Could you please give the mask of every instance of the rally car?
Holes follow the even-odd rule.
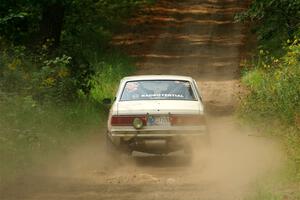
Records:
[[[135,151],[157,154],[167,154],[171,152],[182,150],[187,154],[192,153],[191,142],[198,140],[207,140],[208,136],[208,132],[205,117],[202,97],[195,80],[190,77],[181,76],[159,75],[147,75],[143,76],[132,76],[123,78],[120,83],[116,96],[113,102],[109,99],[103,100],[107,104],[112,104],[110,110],[108,120],[108,127],[106,135],[107,144],[108,148],[116,150],[130,154]]]

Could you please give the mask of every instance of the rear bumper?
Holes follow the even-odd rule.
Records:
[[[139,130],[135,129],[131,127],[116,127],[112,128],[109,132],[110,137],[115,138],[135,138],[133,137],[140,138],[149,138],[166,137],[164,138],[173,137],[183,137],[200,136],[207,135],[208,133],[206,126],[191,126],[189,127],[156,127],[146,128]]]
[[[200,136],[208,134],[205,132],[192,131],[188,131],[184,133],[175,131],[150,131],[146,132],[140,131],[142,132],[131,133],[133,132],[113,132],[111,133],[111,137],[119,137],[123,138],[132,137],[144,138],[155,137],[181,137]]]
[[[179,150],[184,148],[192,142],[201,141],[207,141],[209,137],[209,134],[206,126],[192,126],[187,127],[152,127],[150,128],[146,127],[140,130],[135,129],[131,127],[115,127],[108,131],[108,136],[115,145],[121,148],[125,146],[125,147],[135,151],[138,151],[150,153],[167,153]]]

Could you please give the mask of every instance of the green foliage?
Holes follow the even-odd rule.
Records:
[[[13,2],[6,2],[0,5],[1,14],[0,17],[0,43],[3,48],[0,52],[0,78],[0,86],[4,92],[13,93],[18,93],[24,95],[32,95],[34,99],[41,103],[45,101],[54,101],[58,103],[75,100],[79,93],[84,96],[88,95],[90,87],[105,88],[105,96],[111,96],[111,92],[115,86],[103,86],[89,79],[96,76],[107,81],[102,83],[107,83],[109,79],[115,84],[122,76],[132,72],[132,68],[125,57],[117,55],[111,57],[116,57],[116,62],[106,61],[107,54],[115,54],[115,50],[111,50],[110,44],[111,36],[114,31],[121,29],[121,25],[124,20],[132,15],[135,10],[140,6],[151,2],[147,0],[124,0],[120,1],[102,0],[95,0],[79,1],[75,0],[53,1],[36,0],[24,1],[17,0]],[[43,7],[54,3],[61,3],[65,7],[64,24],[61,37],[61,44],[59,48],[53,50],[52,46],[54,42],[53,38],[49,38],[41,44],[29,38],[39,38],[39,25]],[[115,74],[107,78],[108,73]],[[28,42],[33,42],[33,44],[28,45]]]
[[[300,150],[299,145],[300,139],[299,134],[299,130],[296,129],[298,128],[292,127],[283,127],[285,128],[280,130],[284,133],[284,137],[285,135],[284,140],[287,154],[289,157],[289,174],[287,174],[291,177],[290,179],[294,181],[300,181]]]
[[[15,0],[13,1],[1,1],[0,6],[0,36],[17,45],[27,43],[36,42],[37,39],[40,39],[41,33],[40,29],[43,12],[50,5],[59,5],[64,8],[64,12],[63,17],[64,25],[61,31],[63,39],[68,39],[73,38],[73,42],[84,34],[84,32],[95,32],[99,33],[99,30],[111,31],[121,27],[121,22],[132,15],[137,8],[143,5],[148,4],[153,2],[153,0],[87,0],[83,1],[77,0],[25,0]]]
[[[91,94],[90,92],[91,97],[94,101],[101,102],[105,98],[109,98],[113,99],[118,85],[120,80],[125,76],[131,74],[134,70],[133,64],[131,60],[120,54],[113,54],[113,56],[108,56],[102,61],[98,61],[93,65],[95,69],[96,73],[92,77],[89,82],[91,89]]]
[[[32,90],[40,92],[34,97],[43,100],[45,95],[50,96],[60,96],[64,102],[66,97],[76,98],[78,91],[89,92],[89,79],[98,71],[94,71],[94,63],[91,63],[91,57],[99,57],[100,61],[103,54],[107,54],[110,48],[110,42],[112,33],[123,28],[123,22],[134,13],[137,8],[146,4],[152,3],[151,0],[89,0],[84,1],[74,0],[54,1],[36,0],[29,0],[27,1],[18,0],[14,1],[6,1],[0,4],[0,43],[6,43],[0,53],[3,58],[7,60],[6,63],[2,63],[6,69],[5,73],[0,68],[0,74],[6,78],[11,77],[7,85],[17,87],[22,86],[24,82],[21,77],[29,77],[39,83],[30,84],[38,86]],[[52,38],[47,38],[44,42],[41,30],[41,26],[44,9],[53,4],[61,4],[64,8],[64,24],[61,33],[60,45],[59,48],[53,49],[56,43]],[[62,69],[58,63],[52,63],[50,68],[46,62],[58,58],[63,58],[64,54],[71,58],[65,66],[63,70],[68,71],[68,77],[57,77],[57,75]],[[21,56],[15,51],[19,46],[26,47],[25,57],[15,59]],[[14,62],[18,63],[17,71],[12,72],[7,70],[7,66]],[[42,87],[39,81],[45,81]],[[14,78],[16,83],[11,84]],[[33,70],[38,72],[33,74]],[[26,69],[20,69],[25,67]]]
[[[254,119],[258,116],[265,118],[276,118],[288,124],[292,125],[297,123],[298,117],[300,110],[300,59],[299,61],[300,53],[300,45],[296,39],[295,42],[288,47],[286,55],[279,59],[275,59],[270,62],[263,62],[255,64],[255,68],[244,75],[242,82],[250,89],[250,93],[242,103],[242,110]]]
[[[288,192],[260,186],[248,199],[252,200],[259,199],[275,200],[280,199],[299,199],[299,186],[295,189],[291,189],[289,185],[292,181],[299,182],[300,178],[300,109],[300,44],[298,39],[300,35],[300,0],[253,0],[248,10],[236,16],[237,21],[251,21],[253,26],[252,30],[256,33],[258,42],[258,51],[252,62],[248,64],[242,79],[242,83],[246,86],[247,94],[242,98],[239,115],[264,132],[279,136],[282,140],[288,157],[288,181],[282,186],[287,188],[292,192]],[[279,181],[273,181],[277,186]]]
[[[49,1],[43,0],[16,0],[0,2],[0,100],[0,156],[1,160],[0,171],[0,183],[5,180],[14,178],[25,172],[29,168],[41,166],[49,154],[60,153],[69,149],[72,143],[88,137],[91,129],[98,129],[100,121],[105,122],[105,108],[100,107],[99,102],[105,97],[112,97],[120,79],[134,71],[133,62],[129,57],[113,49],[110,44],[112,34],[116,31],[121,30],[126,19],[131,16],[138,7],[153,2],[149,0],[65,0],[61,1],[53,0]],[[64,24],[61,32],[60,45],[54,47],[54,38],[47,38],[41,41],[41,32],[40,27],[44,8],[57,2],[64,7]]]
[[[24,46],[19,47],[13,47],[1,53],[0,54],[1,59],[0,66],[1,64],[0,77],[0,88],[4,93],[25,96],[32,95],[34,99],[41,103],[46,101],[59,102],[75,99],[74,95],[75,85],[74,81],[70,75],[70,65],[71,57],[64,55],[60,57],[48,58],[38,57],[29,53]],[[38,60],[34,59],[38,58]]]
[[[256,126],[268,133],[279,136],[282,140],[284,144],[285,150],[288,156],[288,172],[289,182],[299,182],[300,178],[300,116],[300,45],[299,40],[296,39],[292,42],[289,41],[284,50],[286,52],[281,58],[275,58],[270,52],[261,50],[257,60],[251,64],[242,77],[242,82],[247,88],[248,94],[242,98],[240,109],[240,115],[245,119],[251,122]],[[274,194],[273,190],[259,190],[256,194],[248,199],[282,199],[283,194],[280,197]],[[298,199],[300,195],[295,193],[288,199]]]
[[[250,20],[256,22],[254,31],[256,32],[260,46],[265,49],[269,49],[273,51],[277,51],[280,53],[281,49],[281,45],[288,39],[293,39],[294,36],[299,33],[300,21],[300,0],[253,0],[250,7],[247,11],[237,15],[236,19],[240,21]]]
[[[1,25],[9,23],[11,21],[18,19],[22,19],[27,16],[28,16],[28,13],[24,12],[20,12],[18,13],[10,13],[6,16],[2,17],[0,20],[0,24],[3,24]]]
[[[20,0],[10,1],[4,1],[6,0],[0,2],[0,38],[5,39],[10,42],[15,43],[21,44],[22,42],[26,42],[30,36],[34,33],[38,26],[39,20],[39,7],[33,5],[31,1],[24,1]]]

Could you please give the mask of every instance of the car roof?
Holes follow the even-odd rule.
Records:
[[[194,80],[190,77],[186,76],[170,75],[139,75],[135,76],[131,76],[125,77],[121,80],[126,82],[129,81],[146,80],[179,80],[192,81]]]

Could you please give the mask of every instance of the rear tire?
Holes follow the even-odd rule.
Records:
[[[209,154],[211,147],[211,143],[209,134],[206,135],[200,138],[194,139],[196,140],[191,141],[191,143],[187,143],[185,147],[183,148],[185,156],[191,160],[189,161],[193,163],[195,162],[199,163],[197,162],[205,163]]]
[[[109,137],[107,132],[105,139],[106,138],[105,144],[106,152],[107,159],[109,164],[113,166],[116,165],[118,166],[128,160],[132,153],[129,149],[125,144],[121,144],[118,146],[113,143]]]
[[[116,163],[119,159],[119,152],[116,145],[115,146],[109,137],[107,132],[106,134],[105,139],[105,150],[107,159],[109,164],[111,164]]]

